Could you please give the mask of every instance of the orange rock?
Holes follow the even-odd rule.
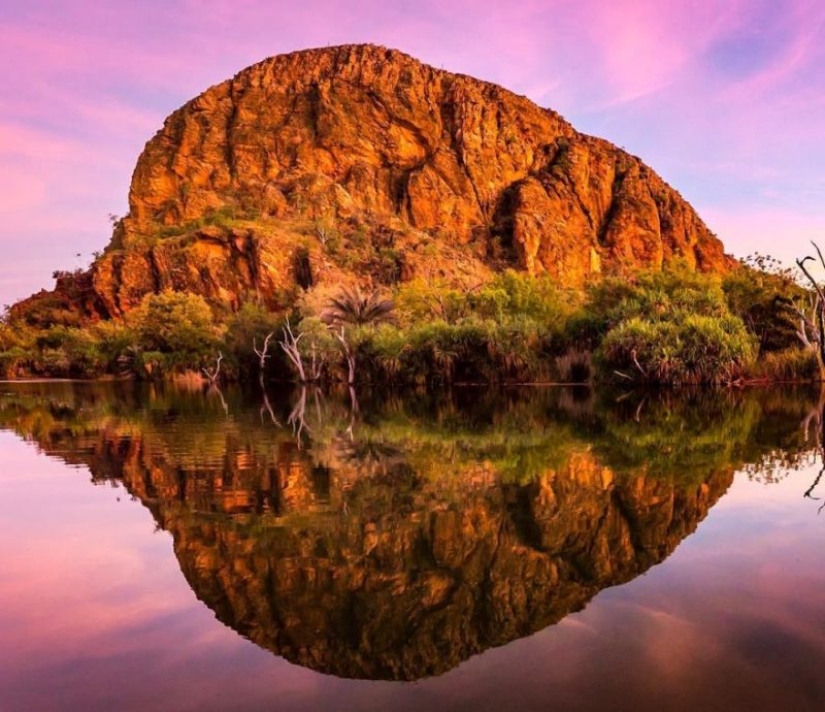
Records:
[[[458,283],[510,266],[554,276],[563,286],[581,287],[601,273],[663,267],[676,259],[703,271],[726,271],[731,263],[719,242],[683,198],[639,160],[605,141],[580,134],[559,115],[495,85],[429,67],[400,52],[369,45],[353,45],[298,52],[268,59],[209,89],[173,113],[146,146],[137,163],[129,195],[130,209],[108,250],[91,268],[99,313],[114,317],[134,307],[145,293],[171,286],[235,305],[254,293],[272,301],[296,288],[292,256],[303,245],[319,280],[387,280],[363,254],[365,245],[396,252],[403,263],[391,278],[408,279],[429,268]],[[328,244],[315,244],[312,226],[319,219],[337,228],[350,259],[342,260]],[[415,246],[428,252],[426,261],[415,254]]]

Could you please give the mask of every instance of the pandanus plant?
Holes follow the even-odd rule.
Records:
[[[378,291],[373,291],[365,296],[357,286],[353,288],[344,287],[339,295],[331,299],[329,305],[321,314],[321,319],[341,345],[348,367],[347,382],[351,385],[355,382],[356,368],[355,351],[346,336],[345,329],[346,325],[359,326],[395,322],[393,301],[383,297]]]
[[[393,302],[381,295],[377,290],[364,295],[358,287],[350,288],[344,287],[339,295],[331,299],[328,306],[321,314],[322,321],[331,327],[343,325],[360,325],[390,323],[395,323]]]

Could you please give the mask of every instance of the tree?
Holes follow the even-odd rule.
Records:
[[[343,289],[337,297],[331,299],[329,305],[321,314],[321,321],[330,326],[337,326],[342,324],[361,325],[387,323],[395,323],[394,305],[391,300],[383,298],[377,290],[366,295],[362,294],[359,287]]]
[[[327,327],[316,317],[307,317],[300,322],[297,328],[297,333],[293,331],[288,318],[282,332],[282,338],[279,343],[298,379],[302,383],[318,382],[323,378],[328,364],[337,351],[334,340]]]
[[[138,307],[128,315],[128,322],[134,330],[140,347],[146,351],[151,351],[166,355],[166,363],[173,366],[190,367],[197,366],[207,358],[214,358],[220,347],[223,331],[216,322],[209,306],[201,296],[189,293],[168,291],[147,295]]]
[[[797,312],[800,318],[800,327],[798,333],[800,340],[808,347],[816,352],[821,381],[825,371],[825,312],[825,295],[822,287],[813,276],[806,265],[810,261],[817,262],[813,256],[809,255],[801,259],[797,259],[796,263],[807,279],[815,295],[812,301],[809,314],[805,313],[802,309],[797,308]],[[812,242],[820,263],[825,269],[825,259],[820,249],[816,243]]]

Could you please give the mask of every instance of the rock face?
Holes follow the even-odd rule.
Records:
[[[135,306],[145,293],[167,288],[198,292],[217,303],[235,306],[253,293],[275,307],[289,302],[298,287],[317,282],[347,279],[393,282],[419,276],[476,284],[495,269],[510,265],[534,274],[549,273],[565,286],[580,287],[600,274],[642,268],[660,268],[677,259],[702,271],[725,271],[730,263],[721,246],[685,200],[642,162],[604,140],[580,134],[557,114],[495,85],[429,67],[401,53],[367,44],[297,52],[268,59],[201,94],[172,114],[139,156],[130,191],[130,212],[117,227],[111,244],[91,268],[98,313],[116,316]]]

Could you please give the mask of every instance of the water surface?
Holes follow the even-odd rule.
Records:
[[[822,563],[825,515],[820,515],[818,393],[765,391],[676,397],[629,394],[597,397],[587,391],[541,390],[371,397],[363,392],[355,409],[347,394],[200,392],[122,385],[0,383],[0,635],[0,710],[308,710],[313,709],[820,710],[825,702],[825,572]]]

